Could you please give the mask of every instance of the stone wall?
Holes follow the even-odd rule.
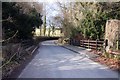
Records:
[[[113,19],[115,20],[108,20],[106,24],[105,37],[106,40],[107,38],[108,42],[108,46],[114,48],[112,49],[116,49],[117,45],[116,41],[117,42],[118,39],[120,42],[120,20]]]

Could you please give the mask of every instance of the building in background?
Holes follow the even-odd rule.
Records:
[[[45,36],[55,37],[59,37],[63,36],[62,29],[63,28],[55,27],[53,31],[51,27],[47,27],[46,29]],[[36,28],[35,32],[35,36],[44,36],[44,29],[45,28],[41,27],[41,31],[39,28]]]

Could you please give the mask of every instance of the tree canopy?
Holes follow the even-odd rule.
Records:
[[[62,13],[61,19],[57,19],[58,21],[61,20],[61,23],[64,30],[63,32],[64,32],[65,37],[73,37],[77,34],[82,33],[82,36],[83,34],[84,38],[89,39],[102,39],[104,38],[105,28],[106,21],[110,19],[116,19],[120,20],[120,2],[72,2],[70,3],[64,4],[60,3],[58,4],[61,9],[61,13]]]
[[[2,24],[3,22],[2,27],[3,25],[2,29],[3,28],[4,35],[3,35],[5,39],[6,39],[14,35],[17,30],[18,32],[18,33],[16,37],[19,39],[26,39],[31,38],[33,37],[33,33],[32,33],[35,29],[35,27],[38,27],[42,25],[43,21],[42,22],[42,17],[41,13],[40,13],[33,7],[29,6],[29,8],[23,7],[19,4],[21,3],[11,2],[3,2],[2,5]],[[25,10],[28,10],[28,12],[25,12]]]

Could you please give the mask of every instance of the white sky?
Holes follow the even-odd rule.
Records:
[[[50,3],[45,3],[46,7],[46,16],[47,22],[47,26],[49,26],[49,19],[52,23],[52,18],[60,13],[59,8],[56,2],[52,2]]]

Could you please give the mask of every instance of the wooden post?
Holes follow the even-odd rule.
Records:
[[[81,39],[80,42],[81,44],[80,44],[82,48],[82,41]]]
[[[96,50],[98,49],[98,45],[97,47],[98,43],[98,40],[96,40]]]
[[[82,41],[82,47],[84,47],[83,40]]]
[[[84,45],[84,48],[86,48],[85,43],[85,41],[83,41]]]
[[[81,47],[81,43],[79,39],[79,43]]]
[[[88,38],[88,49],[90,49],[90,45],[89,40]]]
[[[81,46],[83,47],[83,40],[82,42],[81,40],[82,44]]]
[[[84,40],[82,42],[83,44],[83,48],[84,46]]]
[[[84,39],[83,42],[83,47],[85,47],[84,43]]]

